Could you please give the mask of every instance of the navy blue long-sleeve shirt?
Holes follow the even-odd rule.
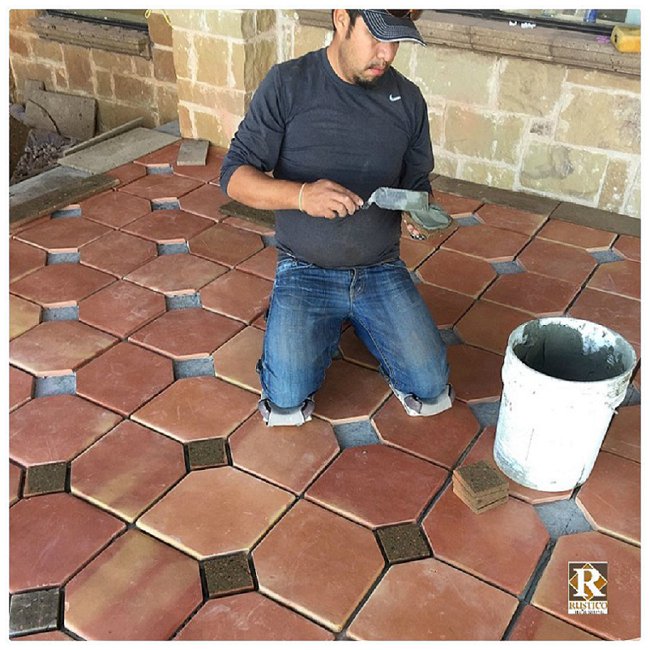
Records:
[[[428,175],[434,169],[426,103],[418,87],[391,67],[371,90],[347,83],[338,77],[328,61],[325,48],[272,67],[255,93],[248,111],[238,128],[222,166],[220,184],[226,194],[231,175],[241,165],[250,165],[264,172],[273,171],[273,177],[302,183],[325,179],[337,182],[365,199],[378,187],[384,186],[431,192]],[[396,259],[399,255],[400,213],[373,206],[349,216],[334,219],[316,218],[296,210],[276,210],[276,241],[280,251],[325,268],[345,268],[369,265]]]

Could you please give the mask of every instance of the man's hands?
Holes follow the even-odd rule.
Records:
[[[354,214],[365,203],[361,197],[333,181],[321,179],[312,183],[305,184],[302,194],[302,211],[313,217],[324,217],[330,219]]]

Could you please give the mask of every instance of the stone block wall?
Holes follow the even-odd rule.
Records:
[[[59,42],[40,37],[29,23],[41,12],[33,10],[11,10],[10,15],[10,69],[15,84],[14,101],[23,102],[24,80],[33,79],[43,81],[47,90],[91,97],[97,99],[97,131],[102,132],[141,116],[145,127],[154,127],[177,118],[177,91],[172,49],[172,29],[161,14],[153,13],[148,17],[149,33],[152,43],[150,59],[88,46]]]

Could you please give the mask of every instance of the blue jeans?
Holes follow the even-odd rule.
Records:
[[[297,408],[319,388],[338,346],[342,322],[350,320],[358,336],[380,363],[381,370],[393,388],[423,399],[434,399],[444,390],[448,381],[448,369],[445,347],[429,311],[417,290],[404,263],[399,260],[372,266],[346,269],[326,269],[285,256],[278,263],[270,304],[262,358],[258,364],[263,391],[272,403],[281,408]]]

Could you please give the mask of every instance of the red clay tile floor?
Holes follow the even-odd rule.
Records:
[[[260,390],[254,366],[260,353],[276,255],[272,230],[219,212],[226,198],[217,186],[223,152],[213,148],[206,168],[176,167],[177,143],[110,172],[121,184],[17,231],[10,239],[10,637],[28,640],[518,640],[635,639],[640,636],[640,371],[613,419],[591,476],[582,486],[561,492],[539,492],[510,480],[507,503],[476,515],[452,491],[452,470],[492,456],[502,387],[500,371],[509,333],[521,323],[543,314],[567,314],[594,320],[620,331],[640,351],[640,240],[555,220],[538,213],[437,192],[437,198],[454,214],[454,227],[422,243],[404,237],[403,256],[445,339],[457,399],[452,409],[434,418],[409,418],[389,391],[374,359],[349,327],[343,330],[339,351],[316,398],[315,418],[303,427],[267,429],[255,409]],[[567,612],[568,562],[607,563],[608,615],[587,616]]]

